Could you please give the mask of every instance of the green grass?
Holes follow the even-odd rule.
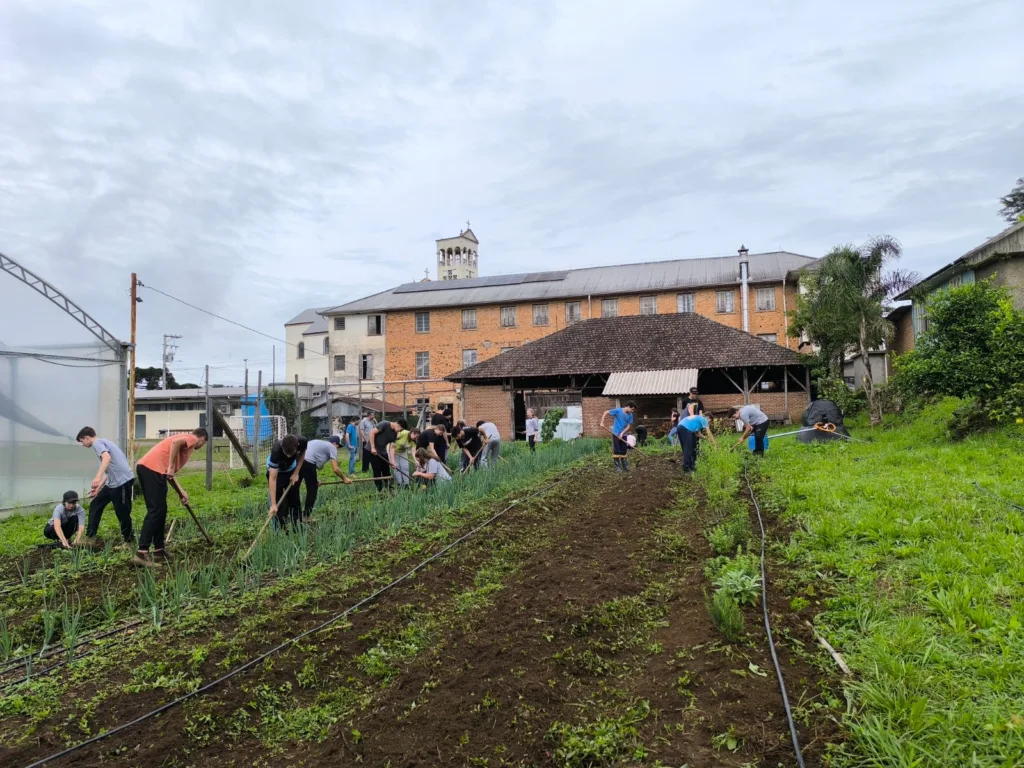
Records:
[[[945,436],[945,424],[958,402],[950,400],[876,430],[856,429],[854,435],[872,442],[806,446],[790,441],[773,443],[761,467],[764,474],[759,493],[764,501],[798,526],[781,555],[796,566],[809,594],[824,594],[816,624],[856,671],[854,681],[845,683],[847,742],[833,752],[836,766],[1024,766],[1024,515],[1011,507],[977,491],[972,482],[1017,504],[1024,502],[1024,479],[1021,474],[1024,428],[1013,426],[953,444]]]

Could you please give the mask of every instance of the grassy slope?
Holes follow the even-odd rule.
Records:
[[[825,595],[816,623],[844,655],[857,676],[846,687],[848,710],[844,720],[851,738],[834,759],[837,765],[890,766],[970,765],[975,766],[1024,766],[1024,514],[978,491],[973,482],[1019,504],[1024,504],[1024,479],[1021,474],[1024,430],[1017,425],[955,444],[946,440],[944,425],[957,402],[951,400],[878,430],[858,429],[854,433],[873,442],[807,448],[790,439],[773,444],[763,467],[768,477],[762,494],[798,526],[783,554],[797,565],[804,580]]]

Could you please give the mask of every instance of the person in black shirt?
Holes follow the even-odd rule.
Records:
[[[391,481],[391,468],[395,462],[394,444],[397,438],[399,428],[403,430],[407,427],[404,422],[381,421],[370,431],[371,462],[377,490],[382,491]]]
[[[441,457],[447,448],[447,444],[444,434],[444,425],[438,424],[423,431],[416,440],[416,445],[417,449],[424,449],[428,451],[432,457],[444,463]]]
[[[431,426],[436,428],[440,427],[439,433],[442,437],[441,444],[432,444],[437,457],[443,464],[446,460],[448,447],[447,433],[451,431],[450,411],[436,411],[431,418]]]
[[[458,447],[462,450],[461,463],[462,472],[466,472],[471,465],[475,471],[479,467],[478,459],[482,451],[483,443],[480,430],[474,427],[455,426],[453,433],[453,437]]]
[[[308,442],[308,438],[292,435],[288,435],[280,440],[275,441],[267,460],[267,475],[270,492],[270,514],[275,517],[279,526],[286,527],[291,522],[297,523],[300,519],[300,472]],[[279,514],[279,504],[283,509],[284,515]]]
[[[687,403],[684,408],[685,416],[703,415],[705,410],[703,402],[698,397],[699,393],[697,388],[694,387],[689,390],[689,398]]]

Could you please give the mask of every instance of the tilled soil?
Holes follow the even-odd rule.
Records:
[[[603,466],[579,473],[541,499],[516,509],[456,552],[389,592],[372,608],[149,722],[73,754],[65,765],[240,765],[497,766],[588,765],[788,766],[796,764],[758,607],[746,611],[746,640],[728,644],[709,619],[702,562],[708,555],[700,504],[678,503],[699,496],[691,481],[679,477],[679,465],[651,456],[622,476]],[[779,647],[790,698],[806,714],[820,695],[820,676],[797,648],[814,649],[781,598],[770,600],[777,626],[795,639]],[[110,716],[98,715],[95,727],[109,727],[173,697],[157,690],[109,702]],[[317,623],[358,593],[332,597],[321,610],[291,617],[290,626],[273,628],[277,641]],[[828,726],[807,716],[813,725],[799,725],[808,765],[819,765]],[[26,764],[61,744],[42,728],[38,744],[6,752],[8,764]],[[248,658],[274,645],[269,634],[246,643]],[[223,672],[210,662],[202,666],[204,682]]]

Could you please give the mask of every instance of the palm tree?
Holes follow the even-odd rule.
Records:
[[[865,366],[864,387],[867,395],[870,418],[873,425],[881,423],[881,412],[877,402],[870,362],[869,351],[892,341],[893,325],[885,318],[890,298],[914,285],[917,277],[913,273],[896,270],[883,272],[883,268],[901,256],[901,246],[895,238],[884,235],[872,239],[858,249],[848,245],[833,248],[820,262],[817,279],[818,299],[831,313],[848,319],[851,338],[847,339],[848,345],[857,349]]]

